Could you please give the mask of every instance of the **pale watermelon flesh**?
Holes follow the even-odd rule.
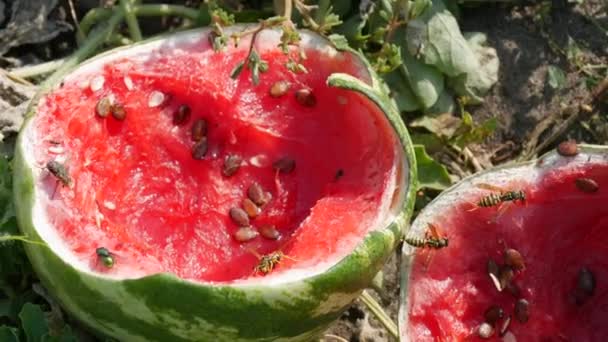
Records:
[[[434,253],[425,271],[426,252],[419,251],[409,279],[409,326],[402,330],[404,340],[417,341],[470,341],[483,340],[477,336],[476,329],[484,320],[484,311],[492,305],[499,305],[507,315],[513,314],[516,299],[520,297],[529,301],[529,321],[522,324],[513,317],[508,331],[519,341],[605,341],[608,336],[608,286],[608,205],[608,165],[595,164],[591,166],[571,168],[557,172],[549,172],[533,183],[517,182],[511,183],[512,187],[526,189],[528,197],[527,205],[515,204],[493,222],[496,209],[491,208],[468,211],[471,207],[465,200],[475,201],[478,197],[464,198],[445,213],[434,213],[435,223],[449,238],[449,247]],[[516,297],[506,289],[499,293],[486,272],[488,259],[492,258],[499,264],[503,264],[501,238],[507,247],[516,249],[524,256],[526,269],[516,273],[514,282],[521,289],[521,295]],[[579,271],[583,266],[592,271],[596,280],[595,294],[580,305],[576,304],[574,292]],[[599,189],[596,193],[584,193],[575,186],[575,179],[588,176],[597,182]],[[502,340],[496,332],[490,340]]]
[[[285,68],[287,57],[276,48],[261,54],[270,66],[257,87],[252,84],[249,70],[245,69],[236,81],[230,78],[231,71],[245,56],[245,48],[231,53],[214,53],[205,37],[176,46],[162,47],[157,51],[114,60],[100,67],[86,68],[68,77],[61,87],[46,96],[36,112],[34,146],[36,162],[42,167],[50,160],[64,161],[74,182],[71,187],[57,186],[57,179],[41,167],[39,181],[44,190],[43,215],[47,215],[51,235],[58,233],[57,250],[65,249],[64,256],[77,267],[109,276],[132,278],[166,271],[184,279],[206,282],[231,282],[246,279],[263,281],[291,270],[293,274],[315,273],[330,266],[352,251],[368,232],[385,221],[395,185],[399,143],[383,113],[361,94],[326,86],[326,79],[332,72],[343,72],[360,77],[364,67],[352,56],[308,49],[305,64],[310,73],[296,75]],[[252,182],[259,182],[273,197],[251,225],[275,224],[282,237],[275,241],[260,236],[249,242],[237,242],[233,236],[238,227],[229,217],[229,209],[240,206]],[[194,160],[192,154],[191,125],[196,118],[207,119],[209,148],[205,160]],[[126,107],[125,121],[95,115],[97,101],[110,94]],[[287,257],[266,278],[253,272],[260,255],[281,250]],[[233,177],[222,176],[223,160],[229,153],[243,157],[243,165]],[[173,124],[173,113],[181,104],[190,106],[192,113],[188,123],[180,126]],[[292,173],[277,173],[272,166],[273,162],[285,156],[295,159],[296,165]],[[317,99],[314,106],[306,107],[296,101],[294,91],[309,88]],[[101,265],[94,251],[99,247],[105,247],[116,256],[114,268]],[[270,97],[269,90],[274,83],[286,79],[291,85],[289,92],[280,98]],[[155,90],[169,97],[163,105],[150,107],[150,97]],[[105,80],[98,91],[100,76]]]

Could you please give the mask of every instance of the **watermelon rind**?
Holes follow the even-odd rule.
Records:
[[[425,207],[411,224],[408,235],[415,236],[423,236],[428,227],[428,223],[439,222],[446,211],[464,198],[469,197],[473,194],[478,194],[480,190],[474,184],[485,183],[500,186],[514,181],[523,180],[527,182],[534,183],[541,180],[543,176],[549,173],[571,170],[593,164],[608,165],[608,146],[599,145],[579,144],[577,156],[562,156],[555,150],[550,151],[536,159],[528,161],[507,164],[488,169],[465,178],[444,191]],[[400,305],[398,316],[398,323],[402,342],[416,341],[409,334],[409,309],[411,304],[408,297],[411,272],[415,263],[415,248],[404,243],[402,249],[401,272]]]
[[[14,199],[20,230],[29,237],[47,243],[48,247],[25,245],[26,252],[41,282],[68,312],[98,333],[125,341],[310,341],[319,336],[360,294],[391,255],[406,230],[413,209],[416,184],[416,166],[410,138],[398,112],[389,99],[382,84],[365,59],[357,52],[348,48],[337,50],[330,41],[312,32],[301,31],[304,47],[312,47],[336,54],[351,54],[361,61],[361,75],[367,82],[348,75],[332,75],[328,81],[329,85],[359,92],[377,105],[389,120],[400,141],[402,154],[397,169],[402,171],[396,188],[399,193],[392,202],[390,214],[379,227],[371,230],[354,251],[332,266],[320,273],[280,282],[268,282],[223,284],[201,283],[180,279],[173,275],[165,273],[130,279],[118,279],[80,269],[56,251],[56,241],[42,239],[40,232],[47,224],[43,210],[37,204],[40,190],[34,185],[41,168],[33,162],[32,131],[32,120],[39,102],[35,99],[30,105],[26,120],[17,141],[14,160]],[[75,69],[93,67],[97,64],[134,53],[144,55],[161,46],[171,46],[175,43],[208,37],[211,31],[205,28],[177,33],[105,52],[79,65]],[[277,44],[281,32],[273,30],[264,30],[260,35],[262,41]],[[42,89],[37,99],[59,85],[59,81]],[[246,30],[249,26],[237,25],[228,29],[227,33]],[[71,69],[59,80],[70,76]]]

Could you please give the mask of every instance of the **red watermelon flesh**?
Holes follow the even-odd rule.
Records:
[[[463,198],[445,213],[434,215],[436,224],[449,238],[449,246],[433,253],[427,268],[427,251],[419,251],[409,278],[409,326],[401,332],[407,332],[410,341],[479,341],[476,329],[484,320],[484,312],[492,305],[499,305],[507,315],[514,314],[514,304],[519,297],[529,301],[529,320],[523,324],[513,316],[507,334],[519,341],[605,341],[608,335],[608,327],[605,323],[608,311],[608,208],[605,204],[608,199],[608,167],[605,163],[588,166],[564,169],[542,175],[540,181],[526,182],[522,180],[510,183],[509,188],[526,190],[527,198],[526,204],[518,204],[510,207],[496,219],[496,208],[481,208],[471,211],[471,202],[476,202],[480,197]],[[507,290],[499,292],[487,274],[487,263],[490,258],[502,265],[504,247],[517,249],[525,259],[525,270],[515,272],[514,282],[522,292],[516,297]],[[577,305],[575,292],[579,271],[585,267],[594,274],[596,282],[595,294]],[[592,178],[600,186],[596,193],[584,193],[574,184],[577,178]],[[490,340],[502,340],[496,332]]]
[[[149,53],[111,60],[100,66],[71,75],[62,85],[44,98],[35,118],[35,140],[36,160],[41,166],[52,160],[64,162],[74,183],[69,187],[61,186],[51,174],[43,178],[46,195],[45,215],[75,261],[94,271],[117,277],[136,277],[167,271],[185,279],[209,282],[227,282],[252,277],[260,255],[280,250],[287,256],[269,277],[291,270],[309,273],[328,267],[350,252],[368,232],[384,220],[394,188],[398,141],[383,113],[361,94],[326,86],[326,79],[333,72],[343,72],[359,77],[364,67],[348,53],[330,57],[326,52],[309,49],[304,64],[310,72],[295,74],[285,68],[288,58],[277,49],[261,51],[262,58],[269,62],[269,71],[261,74],[259,85],[254,86],[247,68],[235,81],[230,76],[232,69],[245,58],[246,49],[214,52],[205,38]],[[239,227],[228,217],[230,209],[241,205],[249,186],[256,181],[272,194],[272,199],[252,222],[254,228],[273,223],[282,236],[275,241],[260,236],[246,243],[235,241],[234,234]],[[192,158],[191,125],[198,117],[208,121],[208,151],[203,161]],[[122,122],[110,116],[102,118],[94,114],[98,100],[110,95],[126,109],[126,119]],[[238,155],[244,160],[241,168],[230,178],[221,174],[227,155]],[[95,253],[97,247],[107,247],[115,256],[116,265],[110,269],[100,266]],[[290,173],[278,173],[271,165],[283,156],[295,159],[295,169]],[[181,104],[191,107],[191,118],[183,125],[173,124],[173,114]],[[311,90],[317,103],[310,107],[297,102],[294,92],[304,88]],[[287,94],[278,98],[269,95],[269,90],[276,81],[288,81],[291,86]],[[154,92],[165,94],[165,102],[151,107],[149,100]]]

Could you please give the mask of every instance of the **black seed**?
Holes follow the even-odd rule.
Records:
[[[225,158],[222,172],[224,176],[229,177],[233,175],[237,172],[240,167],[242,162],[242,158],[236,155],[229,155]]]
[[[243,209],[235,207],[234,207],[230,209],[229,214],[234,223],[241,227],[248,227],[250,224],[249,216],[248,215]]]
[[[272,197],[270,193],[264,191],[264,190],[260,184],[256,182],[253,182],[248,189],[248,196],[256,205],[261,206],[262,206],[268,203]]]
[[[587,268],[584,267],[580,269],[577,278],[577,289],[587,296],[592,296],[594,293],[596,285],[595,275]]]
[[[206,137],[207,133],[207,124],[206,120],[202,119],[198,119],[193,123],[191,131],[191,137],[193,141],[197,142]]]
[[[316,105],[316,98],[310,89],[305,88],[301,88],[303,89],[300,89],[295,92],[295,96],[298,103],[306,107],[312,107]]]
[[[258,216],[260,214],[261,210],[251,199],[247,198],[245,198],[242,202],[242,207],[250,218],[254,218]]]
[[[578,189],[586,193],[594,193],[598,191],[599,190],[599,186],[595,180],[588,178],[579,178],[575,180],[575,184]]]
[[[261,235],[265,238],[273,240],[277,240],[280,236],[280,232],[276,229],[274,225],[271,225],[267,224],[262,226],[258,229]]]
[[[295,168],[295,164],[296,164],[294,159],[287,157],[283,157],[273,163],[273,168],[277,170],[282,173],[288,173],[292,172]]]
[[[117,120],[121,121],[125,120],[126,116],[126,112],[124,107],[123,105],[119,103],[116,103],[111,106],[111,112],[113,117]]]
[[[200,160],[204,158],[207,152],[208,148],[207,138],[203,137],[202,139],[195,143],[192,149],[192,155],[193,159]]]
[[[526,323],[529,319],[529,303],[527,300],[523,299],[519,299],[516,303],[515,305],[514,314],[517,320],[522,323]]]
[[[500,320],[504,318],[504,310],[500,307],[496,305],[493,305],[487,309],[484,314],[485,322],[489,323],[489,324],[493,325]]]
[[[186,123],[189,119],[191,114],[191,110],[189,106],[185,105],[180,105],[176,110],[174,113],[173,118],[173,124],[176,125],[182,125]]]
[[[515,270],[521,270],[525,268],[525,262],[523,257],[520,252],[514,249],[510,248],[505,250],[503,255],[505,264],[510,266]]]
[[[479,337],[483,339],[487,339],[491,338],[494,334],[494,328],[489,324],[485,322],[481,324],[480,324],[477,330],[477,333]]]
[[[559,144],[557,150],[560,155],[565,156],[574,156],[578,154],[578,149],[576,141],[572,140],[568,140]]]
[[[259,234],[256,230],[251,227],[241,227],[235,232],[234,237],[237,241],[242,242],[246,242],[251,240],[257,237]]]
[[[494,260],[490,259],[489,259],[487,263],[487,271],[489,274],[493,274],[497,276],[499,272],[499,267]]]
[[[110,114],[112,105],[110,99],[107,97],[102,97],[98,102],[96,106],[96,112],[98,116],[104,118],[108,116]]]
[[[343,177],[344,175],[344,170],[342,169],[338,169],[334,177],[335,180],[337,180]]]
[[[499,331],[499,335],[500,337],[504,336],[507,332],[510,326],[511,320],[511,316],[508,316],[502,323]]]
[[[270,96],[277,98],[285,95],[289,90],[290,86],[289,82],[285,81],[286,80],[282,80],[274,83],[271,87],[269,91]]]

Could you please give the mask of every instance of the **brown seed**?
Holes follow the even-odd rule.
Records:
[[[509,266],[507,265],[503,265],[500,269],[500,270],[498,278],[500,282],[501,288],[504,289],[510,284],[514,277],[514,273],[513,269]]]
[[[490,274],[498,275],[499,271],[499,267],[493,259],[489,259],[487,263],[487,272]]]
[[[520,297],[521,293],[521,289],[520,288],[516,283],[512,282],[511,282],[507,284],[506,289],[509,293],[515,297]]]
[[[581,292],[587,296],[592,296],[594,293],[596,285],[595,275],[587,268],[584,267],[580,269],[577,278],[577,289]]]
[[[510,248],[504,251],[503,255],[505,264],[510,266],[515,270],[520,270],[525,269],[525,262],[523,257],[520,252],[514,249]]]
[[[110,99],[107,97],[102,97],[98,102],[96,106],[96,112],[98,116],[103,118],[107,117],[110,113],[112,105]]]
[[[502,323],[500,327],[499,334],[500,337],[503,337],[507,332],[510,326],[511,320],[511,316],[508,316]]]
[[[233,175],[237,172],[240,167],[242,162],[242,158],[236,155],[229,155],[225,157],[223,169],[222,172],[224,176],[229,177]]]
[[[489,324],[493,325],[500,320],[504,318],[504,310],[500,307],[496,305],[492,305],[486,310],[484,314],[485,322],[489,323]]]
[[[182,125],[186,123],[189,119],[191,114],[191,110],[189,106],[185,105],[180,105],[176,110],[174,113],[173,118],[173,124],[176,125]]]
[[[256,230],[251,227],[241,227],[235,232],[234,237],[237,241],[242,242],[246,242],[251,240],[257,237],[259,234]]]
[[[287,157],[283,157],[273,163],[273,168],[278,171],[282,173],[288,173],[292,172],[295,168],[295,164],[296,164],[294,159]]]
[[[263,225],[258,229],[261,235],[265,238],[273,240],[277,240],[280,236],[280,232],[276,229],[274,225],[266,224],[264,225]]]
[[[522,323],[526,323],[529,319],[529,303],[527,300],[523,299],[519,299],[516,303],[515,305],[514,314],[517,320]]]
[[[572,140],[568,140],[559,144],[557,150],[560,155],[565,156],[574,156],[578,154],[578,149],[576,141]]]
[[[277,98],[282,96],[286,94],[288,91],[290,87],[290,83],[288,81],[282,80],[274,83],[271,87],[269,93],[271,97]]]
[[[295,96],[298,103],[306,107],[312,107],[316,105],[316,98],[310,89],[305,88],[301,88],[303,89],[300,89],[295,92]]]
[[[197,142],[206,137],[207,133],[207,124],[206,120],[202,119],[199,119],[195,120],[192,126],[191,133],[191,137],[193,141]]]
[[[477,334],[480,338],[485,339],[487,339],[491,338],[494,334],[494,328],[489,324],[485,322],[481,324],[480,324],[477,330]]]
[[[599,190],[599,186],[595,180],[588,178],[578,178],[575,180],[575,184],[578,189],[586,193],[594,193],[598,191]]]
[[[234,223],[241,227],[248,227],[250,224],[250,222],[248,214],[242,209],[237,207],[234,207],[230,209],[229,214]]]
[[[111,105],[111,111],[112,115],[116,120],[123,121],[126,117],[126,112],[124,106],[119,103],[114,103],[116,104]]]
[[[253,182],[248,189],[248,196],[256,205],[261,206],[262,206],[268,203],[272,197],[270,193],[266,192],[264,192],[264,190],[260,184],[256,182]]]
[[[193,159],[200,160],[204,158],[207,152],[208,148],[207,138],[203,137],[202,139],[195,143],[192,149],[192,155]]]
[[[256,217],[260,214],[261,210],[253,201],[248,198],[245,198],[242,202],[242,207],[250,218],[254,218]]]

